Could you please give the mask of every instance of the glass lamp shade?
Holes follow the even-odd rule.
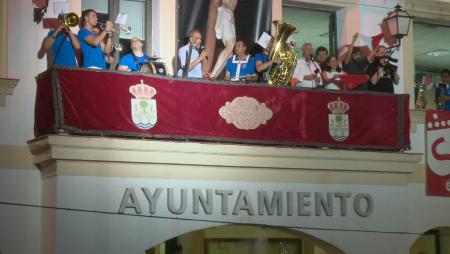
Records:
[[[397,5],[394,11],[390,12],[385,20],[387,22],[390,33],[397,38],[401,38],[408,35],[410,25],[411,21],[411,17],[406,11],[402,10],[400,5]]]

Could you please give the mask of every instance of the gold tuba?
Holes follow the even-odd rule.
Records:
[[[79,22],[79,18],[77,14],[72,12],[71,13],[64,14],[66,13],[59,14],[58,19],[59,21],[63,23],[68,27],[73,27],[77,26]]]
[[[290,80],[296,67],[297,61],[297,53],[287,45],[286,41],[291,34],[297,31],[296,27],[286,22],[282,21],[272,21],[276,28],[276,32],[274,40],[271,51],[269,55],[269,60],[279,60],[281,64],[274,64],[270,66],[268,70],[264,74],[264,76],[270,85],[274,85],[278,86],[285,85],[289,85]]]

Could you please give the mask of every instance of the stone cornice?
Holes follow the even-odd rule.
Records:
[[[424,110],[410,110],[411,127],[410,131],[411,133],[415,133],[416,131],[416,125],[419,124],[424,124],[425,122],[425,117],[426,111]]]
[[[409,0],[411,1],[406,1],[405,5],[405,9],[414,17],[422,21],[430,22],[434,21],[438,23],[446,23],[450,24],[450,2],[440,1],[433,1],[413,0]]]
[[[29,148],[34,158],[34,164],[42,170],[56,163],[64,162],[89,163],[118,163],[146,165],[171,165],[236,169],[265,169],[311,171],[309,170],[351,172],[369,172],[403,174],[415,173],[422,158],[422,154],[410,154],[394,152],[382,152],[327,149],[299,148],[207,143],[180,142],[94,137],[58,135],[52,135],[29,141]]]
[[[6,102],[6,95],[12,95],[13,93],[13,91],[17,84],[19,80],[19,79],[4,78],[0,78],[0,106],[5,106]]]
[[[426,111],[424,110],[410,110],[411,123],[418,124],[424,124],[425,122],[425,117]]]

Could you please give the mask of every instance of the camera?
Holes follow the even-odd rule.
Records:
[[[392,58],[392,57],[388,55],[386,56],[385,57],[385,64],[384,68],[389,71],[394,72],[396,72],[398,68],[397,66],[392,63],[397,63],[398,61],[398,59]]]
[[[376,65],[380,66],[384,66],[385,71],[386,70],[393,71],[393,72],[397,71],[398,67],[392,63],[397,63],[398,61],[398,59],[393,58],[388,55],[384,55],[386,56],[379,57],[375,57],[375,62],[379,64]],[[380,59],[381,60],[384,59],[384,64],[380,63]]]
[[[389,56],[384,57],[386,58],[386,62],[398,63],[398,59],[393,58]]]
[[[384,67],[385,70],[393,72],[396,72],[398,68],[396,65],[390,63],[386,63]]]

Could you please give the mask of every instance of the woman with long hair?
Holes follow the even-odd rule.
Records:
[[[342,69],[340,68],[337,56],[332,55],[327,58],[326,64],[326,68],[321,72],[323,83],[326,89],[337,90],[341,90],[341,87],[342,83],[340,79],[340,74],[342,74]]]

